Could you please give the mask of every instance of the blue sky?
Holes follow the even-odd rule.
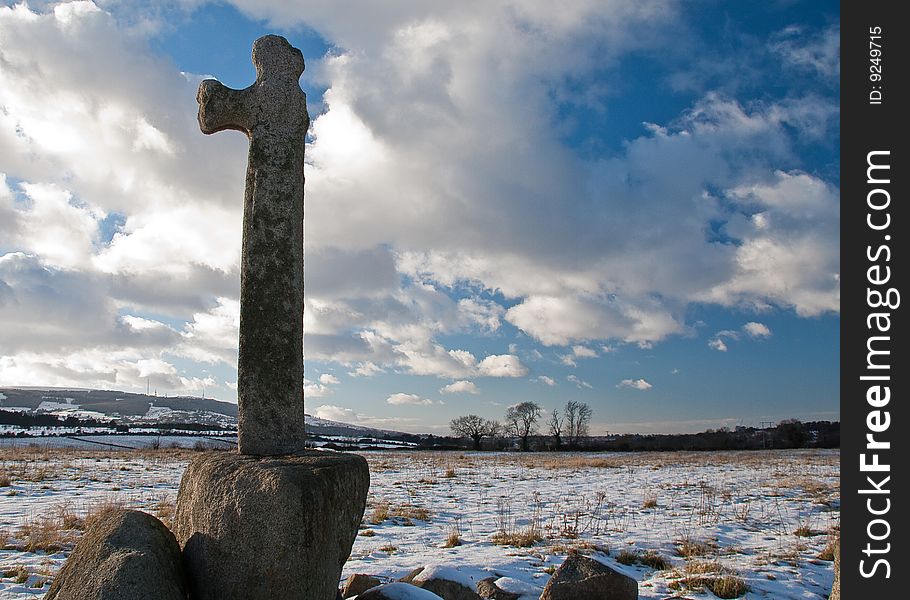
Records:
[[[577,399],[594,407],[594,431],[675,432],[795,418],[839,418],[839,4],[832,2],[572,2],[555,14],[548,2],[411,3],[202,1],[121,3],[33,3],[0,9],[0,385],[55,385],[198,394],[235,402],[241,204],[246,140],[235,132],[203,137],[195,122],[195,87],[208,75],[236,88],[253,82],[250,47],[261,34],[279,33],[303,50],[308,67],[302,79],[312,121],[307,151],[306,411],[328,418],[418,432],[445,433],[449,419],[470,412],[497,419],[513,403],[533,399],[549,411]]]

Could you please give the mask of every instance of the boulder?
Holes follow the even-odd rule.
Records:
[[[446,600],[481,600],[480,596],[474,591],[475,583],[470,577],[454,568],[442,565],[434,565],[424,568],[411,579],[411,584],[430,591]]]
[[[312,451],[292,456],[262,457],[223,452],[215,452],[198,456],[188,465],[181,482],[174,519],[174,531],[183,551],[184,564],[194,600],[335,600],[342,567],[349,555],[364,511],[369,483],[369,471],[364,457],[351,454]]]
[[[352,574],[347,579],[341,591],[342,598],[346,599],[361,594],[371,588],[381,585],[382,581],[376,577],[364,574]]]
[[[637,581],[598,561],[582,555],[570,555],[552,576],[540,596],[540,600],[638,600],[638,586]]]
[[[477,592],[480,597],[487,600],[518,600],[520,594],[509,592],[501,589],[496,585],[497,577],[490,577],[477,582]]]
[[[179,546],[174,536],[162,522],[147,513],[131,510],[118,509],[105,512],[98,516],[80,538],[74,550],[55,578],[45,598],[49,600],[186,600],[187,594]]]
[[[399,582],[411,583],[415,577],[424,571],[425,567],[421,566],[414,569],[406,575],[398,579]]]
[[[358,596],[356,600],[444,600],[438,595],[405,582],[393,582],[375,587]]]

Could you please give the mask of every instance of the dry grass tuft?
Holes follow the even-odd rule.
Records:
[[[30,573],[24,565],[16,565],[3,572],[3,577],[11,579],[18,584],[22,584],[26,582],[30,576]]]
[[[711,555],[717,552],[717,545],[712,542],[700,541],[688,539],[676,541],[676,548],[679,556],[686,558]]]
[[[690,561],[685,568],[685,574],[682,578],[669,583],[669,588],[676,591],[686,590],[698,593],[706,589],[719,598],[726,599],[732,599],[741,597],[749,591],[749,587],[743,579],[734,571],[716,561]]]
[[[458,531],[452,529],[447,536],[445,543],[443,547],[446,548],[453,548],[462,545],[462,541]]]
[[[7,487],[11,486],[12,482],[9,473],[5,472],[0,472],[0,487]]]
[[[390,517],[390,511],[389,513],[390,505],[386,502],[379,502],[374,506],[369,519],[370,524],[380,524]]]
[[[373,537],[377,534],[374,530],[370,529],[365,529],[360,532],[359,535],[365,537]]]
[[[650,550],[643,553],[629,550],[623,550],[616,555],[616,560],[622,564],[629,565],[639,564],[657,570],[667,570],[672,566],[669,560],[656,551]]]
[[[543,539],[536,527],[529,527],[522,530],[510,532],[500,531],[494,534],[491,540],[494,544],[506,546],[525,547],[532,547]]]
[[[20,527],[17,537],[24,542],[19,548],[26,552],[34,552],[41,551],[51,554],[56,553],[73,546],[76,538],[74,531],[61,530],[58,526],[58,522],[54,519],[43,517],[28,522]]]

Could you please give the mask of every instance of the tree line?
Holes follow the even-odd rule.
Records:
[[[450,422],[450,428],[456,436],[472,439],[474,450],[480,450],[482,438],[512,437],[518,440],[522,451],[529,451],[529,439],[539,433],[542,408],[535,402],[525,401],[509,407],[502,422],[484,418],[474,414],[457,417]],[[579,446],[583,439],[589,435],[589,426],[593,411],[587,403],[575,401],[568,401],[563,408],[553,410],[547,423],[547,433],[552,439],[555,448]]]

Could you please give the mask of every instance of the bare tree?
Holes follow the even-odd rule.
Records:
[[[512,434],[521,439],[521,446],[523,451],[528,451],[528,439],[536,430],[536,425],[541,413],[541,407],[535,403],[525,401],[509,408],[505,416],[506,426]]]
[[[548,424],[549,426],[549,433],[554,439],[555,445],[558,449],[562,444],[563,431],[565,424],[565,418],[561,417],[558,409],[554,409]]]
[[[566,403],[564,410],[565,432],[565,437],[568,445],[575,446],[579,444],[580,440],[588,435],[589,429],[589,424],[593,411],[590,406],[586,403],[574,401],[570,401]]]
[[[499,424],[494,421],[490,421],[476,415],[472,414],[454,419],[450,422],[450,428],[455,434],[473,439],[473,449],[479,450],[482,437],[494,436],[499,429]]]

